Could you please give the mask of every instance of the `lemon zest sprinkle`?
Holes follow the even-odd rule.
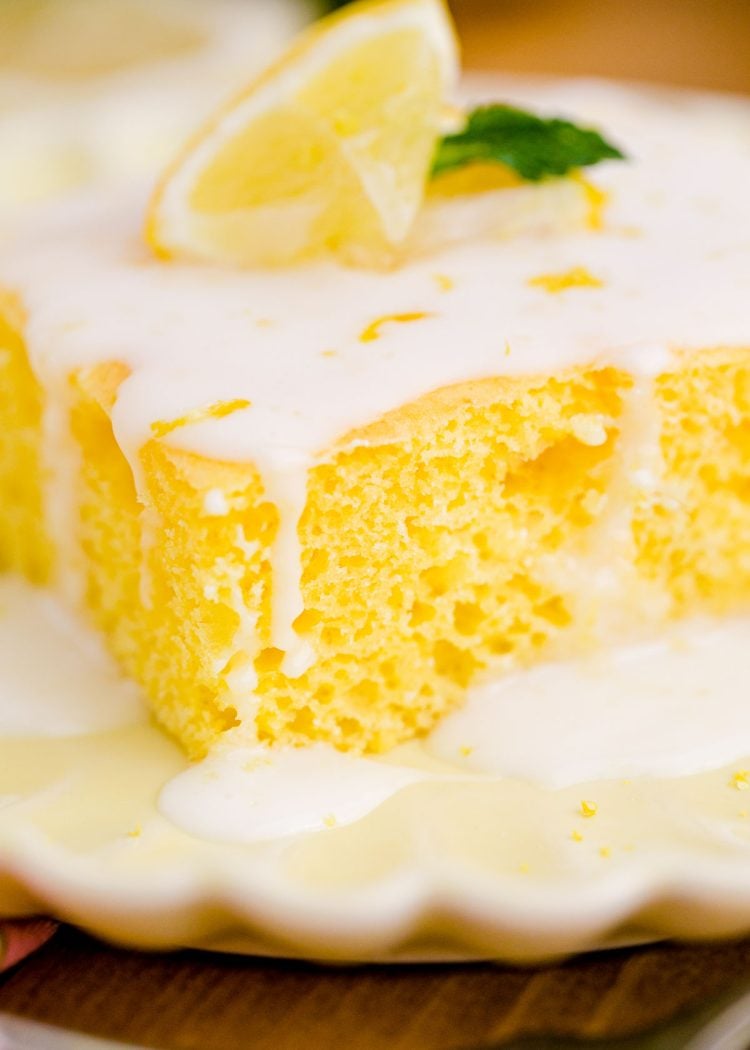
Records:
[[[585,818],[592,818],[598,813],[598,806],[596,802],[586,800],[582,800],[580,804],[580,809],[581,815]]]
[[[360,342],[367,343],[378,340],[381,336],[381,331],[384,326],[391,323],[400,324],[404,324],[411,323],[427,319],[433,316],[435,316],[427,312],[415,311],[382,316],[375,320],[363,330],[359,337]]]
[[[151,431],[155,437],[160,438],[176,430],[188,425],[199,423],[207,419],[223,418],[237,411],[251,407],[251,402],[244,399],[236,399],[229,401],[221,401],[190,411],[183,416],[173,421],[159,421],[151,423]]]
[[[750,770],[743,769],[734,773],[731,780],[731,784],[738,790],[743,791],[750,790]]]
[[[588,210],[586,219],[588,228],[597,232],[604,228],[604,214],[610,199],[610,195],[577,172],[569,175],[583,190]]]

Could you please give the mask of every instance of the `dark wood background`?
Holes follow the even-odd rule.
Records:
[[[750,0],[449,0],[461,30],[466,64],[475,68],[520,72],[623,77],[750,93]]]
[[[64,930],[34,957],[0,979],[0,1008],[52,1023],[167,1050],[202,1050],[332,1048],[359,1050],[449,1050],[490,1045],[515,1033],[549,1031],[611,1037],[648,1028],[743,976],[750,976],[750,942],[711,947],[664,946],[594,955],[531,971],[488,965],[333,969],[190,952],[168,955],[141,954],[104,947],[76,931]],[[607,75],[750,92],[750,0],[454,0],[469,67],[509,71]]]
[[[39,953],[0,979],[0,1009],[63,1026],[73,1025],[89,1033],[165,1050],[456,1050],[489,1048],[512,1035],[550,1032],[594,1037],[627,1035],[645,1030],[702,1001],[750,974],[750,942],[708,947],[670,945],[589,955],[558,965],[525,970],[491,965],[334,968],[189,952],[167,955],[143,954],[107,948],[73,930],[64,930]]]

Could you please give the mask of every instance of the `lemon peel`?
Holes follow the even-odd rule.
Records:
[[[289,51],[199,131],[159,183],[149,207],[144,236],[154,252],[162,259],[184,258],[235,265],[288,265],[327,251],[364,265],[389,265],[397,248],[405,241],[420,210],[435,149],[445,122],[445,101],[457,81],[459,65],[456,35],[443,0],[365,0],[322,20],[299,38]]]

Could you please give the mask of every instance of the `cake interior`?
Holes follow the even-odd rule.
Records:
[[[379,752],[427,731],[483,677],[653,630],[671,619],[698,612],[727,613],[750,599],[750,352],[715,348],[678,356],[670,369],[647,381],[624,368],[589,366],[551,376],[501,377],[436,390],[346,437],[309,471],[306,506],[299,523],[304,609],[293,625],[313,651],[312,664],[295,678],[272,638],[273,546],[280,518],[253,463],[217,461],[177,447],[179,420],[140,449],[137,480],[113,433],[111,411],[129,368],[115,361],[77,370],[66,383],[63,429],[69,426],[74,510],[70,535],[55,529],[45,396],[26,355],[22,304],[6,295],[0,325],[0,556],[3,568],[61,588],[103,636],[126,674],[141,683],[159,722],[198,757],[227,734],[277,744],[328,743],[352,751]]]

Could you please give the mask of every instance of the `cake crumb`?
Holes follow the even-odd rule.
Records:
[[[580,809],[581,815],[585,818],[592,818],[598,813],[598,806],[596,802],[586,800],[582,800],[580,804]]]
[[[270,767],[273,765],[273,761],[271,757],[264,755],[256,755],[243,764],[242,771],[246,773],[252,774],[261,769]]]
[[[559,273],[541,274],[528,280],[529,286],[541,288],[551,294],[557,294],[575,288],[599,288],[604,287],[604,282],[592,274],[585,267],[574,267],[569,270]]]
[[[437,286],[442,292],[449,292],[455,288],[455,280],[446,274],[439,273],[434,275],[434,279]]]

